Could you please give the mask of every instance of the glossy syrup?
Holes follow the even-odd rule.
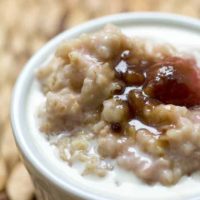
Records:
[[[153,109],[156,105],[163,104],[172,104],[180,106],[192,107],[200,104],[200,83],[200,72],[194,59],[192,58],[168,57],[158,61],[156,61],[152,58],[132,58],[135,56],[128,50],[122,52],[119,60],[114,69],[115,69],[116,79],[122,81],[122,89],[116,92],[114,99],[120,100],[124,104],[128,105],[129,111],[129,115],[128,124],[135,127],[136,130],[144,128],[156,135],[161,133],[158,127],[154,127],[144,118],[144,109]],[[114,132],[118,128],[118,132],[123,130],[119,123],[111,124],[111,128]]]

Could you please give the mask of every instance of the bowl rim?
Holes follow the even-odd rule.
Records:
[[[11,110],[10,114],[11,118],[11,123],[15,140],[20,151],[23,156],[28,164],[32,166],[41,176],[47,180],[52,184],[65,192],[82,199],[103,200],[107,199],[95,195],[82,190],[81,189],[62,181],[51,171],[42,163],[38,162],[37,158],[34,154],[29,147],[28,141],[25,140],[22,133],[23,122],[19,116],[20,111],[23,106],[23,100],[26,94],[22,91],[26,85],[26,83],[30,77],[30,71],[34,68],[35,64],[41,60],[45,54],[50,54],[55,48],[56,44],[71,36],[77,37],[76,36],[83,32],[90,32],[94,30],[98,29],[108,23],[121,24],[127,21],[143,22],[147,22],[163,24],[169,24],[173,26],[178,26],[180,25],[188,29],[188,28],[200,31],[200,21],[196,19],[189,17],[173,14],[153,12],[137,12],[135,13],[126,13],[111,15],[92,20],[81,25],[79,25],[69,30],[64,31],[52,39],[47,43],[38,51],[32,57],[27,63],[20,74],[15,84],[12,96],[11,103]]]

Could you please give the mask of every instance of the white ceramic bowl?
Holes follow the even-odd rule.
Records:
[[[178,29],[180,37],[177,37],[176,32],[172,30],[170,38],[172,42],[178,39],[180,43],[185,41],[188,45],[192,44],[197,45],[198,41],[200,44],[200,24],[198,20],[174,15],[155,13],[129,13],[127,14],[122,14],[110,16],[98,19],[76,27],[70,30],[68,30],[55,37],[33,56],[24,68],[19,77],[16,84],[13,95],[11,109],[11,118],[14,136],[15,136],[16,142],[21,153],[25,164],[32,178],[35,185],[38,197],[41,200],[105,200],[128,199],[120,197],[117,198],[111,195],[101,192],[97,193],[92,189],[86,187],[84,188],[64,177],[62,173],[56,168],[56,164],[52,164],[45,156],[45,149],[42,149],[37,146],[37,140],[42,139],[30,133],[31,132],[30,125],[27,119],[27,103],[33,81],[34,81],[34,70],[42,64],[55,50],[58,44],[63,40],[77,37],[82,33],[87,33],[96,31],[102,28],[105,24],[112,23],[129,32],[130,34],[132,29],[140,35],[150,35],[153,33],[148,32],[148,28],[144,29],[139,29],[142,27],[149,27],[149,30],[153,28],[157,27],[157,31],[154,30],[154,34],[156,31],[158,38],[160,32],[161,38],[168,38],[169,34],[163,35],[165,27]],[[182,192],[179,196],[171,194],[167,199],[200,199],[200,192],[194,187]],[[182,38],[182,33],[186,33],[185,39]],[[176,39],[173,40],[172,34],[176,35]],[[163,199],[158,194],[158,198],[153,199]],[[191,33],[193,40],[189,40]],[[187,37],[187,31],[189,35]]]

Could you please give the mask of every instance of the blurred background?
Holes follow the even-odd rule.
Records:
[[[0,200],[31,200],[36,199],[34,195],[34,189],[30,179],[23,165],[20,161],[18,153],[13,139],[9,121],[9,105],[12,88],[18,75],[26,62],[42,45],[57,34],[67,29],[91,19],[106,15],[123,12],[151,11],[168,12],[200,18],[200,0],[0,0]]]

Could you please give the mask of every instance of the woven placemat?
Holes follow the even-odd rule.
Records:
[[[13,138],[9,122],[9,105],[12,88],[17,77],[24,64],[30,57],[36,51],[48,40],[60,32],[73,26],[88,20],[105,15],[122,12],[141,11],[154,11],[169,12],[196,17],[196,18],[200,17],[200,0],[55,0],[42,0],[38,1],[32,0],[1,0],[0,3],[0,85],[0,144],[0,200],[30,200],[34,198],[34,189],[28,174],[20,160]]]

